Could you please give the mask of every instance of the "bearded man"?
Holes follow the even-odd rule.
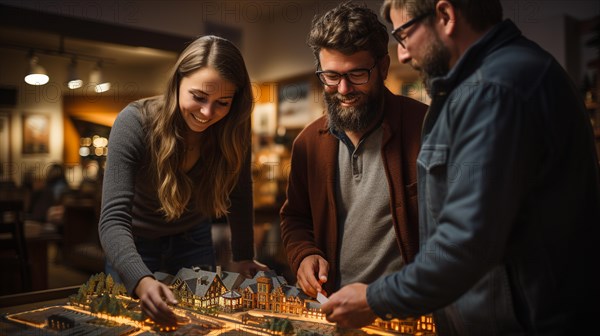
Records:
[[[346,284],[357,282],[369,283],[382,276],[398,271],[406,264],[412,261],[418,249],[418,224],[416,168],[415,164],[419,149],[421,127],[427,106],[413,99],[392,94],[384,85],[390,63],[387,32],[377,15],[365,6],[346,2],[314,19],[307,41],[315,56],[317,67],[316,75],[323,86],[327,113],[307,126],[294,141],[286,200],[281,210],[282,241],[291,267],[297,277],[297,285],[314,298],[318,292],[331,293]]]
[[[600,217],[600,177],[591,124],[580,93],[560,64],[546,51],[523,35],[514,22],[502,18],[502,5],[500,0],[384,0],[382,15],[393,24],[392,35],[398,43],[398,59],[422,72],[432,100],[423,128],[421,151],[417,161],[420,218],[420,251],[413,262],[396,272],[369,283],[350,284],[335,293],[321,308],[328,320],[342,327],[360,327],[371,323],[377,316],[386,319],[433,314],[437,335],[580,335],[589,333],[590,325],[580,321],[592,321],[597,317],[589,302],[600,295],[600,277],[592,265],[596,262]]]

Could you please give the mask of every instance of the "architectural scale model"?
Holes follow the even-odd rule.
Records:
[[[174,326],[156,325],[152,320],[144,318],[139,306],[139,301],[128,296],[123,285],[113,281],[112,277],[101,273],[93,276],[79,288],[78,293],[68,298],[66,305],[45,307],[35,310],[3,315],[0,334],[37,335],[254,335],[366,335],[370,334],[393,335],[436,335],[432,317],[424,316],[417,319],[403,320],[394,319],[387,321],[377,319],[371,326],[360,329],[340,329],[334,324],[327,322],[320,310],[320,304],[297,287],[289,285],[285,279],[271,271],[259,272],[250,280],[237,273],[222,271],[218,266],[215,273],[197,268],[183,268],[176,274],[155,273],[156,279],[170,286],[179,303],[173,308],[178,317],[178,323]],[[3,330],[8,323],[12,324],[13,329]]]

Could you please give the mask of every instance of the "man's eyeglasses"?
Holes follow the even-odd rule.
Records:
[[[342,74],[331,70],[319,71],[315,72],[320,81],[325,85],[330,86],[335,86],[339,84],[344,76],[351,84],[355,85],[359,85],[366,84],[370,80],[370,76],[371,72],[375,67],[379,63],[376,61],[374,65],[370,69],[363,68],[355,69],[348,72]]]
[[[418,22],[422,20],[428,16],[433,14],[433,12],[429,12],[422,14],[415,17],[410,20],[399,27],[391,31],[391,34],[402,47],[405,48],[405,46],[403,42],[407,37],[407,35],[403,33],[406,29]]]

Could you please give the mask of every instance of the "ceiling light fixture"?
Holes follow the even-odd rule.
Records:
[[[49,78],[46,71],[43,67],[38,64],[39,60],[37,56],[33,55],[33,52],[30,52],[29,61],[29,69],[28,74],[24,78],[25,82],[31,85],[43,85],[49,82]]]
[[[111,83],[105,80],[104,81],[102,70],[102,63],[100,60],[90,74],[90,85],[94,85],[94,89],[96,93],[101,93],[110,90],[111,84]]]
[[[75,58],[72,58],[71,62],[68,67],[68,78],[67,85],[69,89],[76,89],[82,87],[83,83],[83,82],[79,75],[78,76],[77,66],[77,62]]]

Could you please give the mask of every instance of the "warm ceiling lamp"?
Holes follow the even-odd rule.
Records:
[[[95,92],[100,93],[110,90],[111,85],[109,81],[104,80],[102,70],[102,66],[101,62],[98,62],[96,67],[94,68],[90,74],[90,84],[94,86]]]
[[[30,63],[28,75],[24,77],[25,82],[31,85],[43,85],[45,84],[50,80],[44,68],[38,64],[38,57],[32,54],[31,54],[29,59]]]
[[[77,62],[75,58],[74,57],[68,67],[68,80],[67,85],[69,89],[76,89],[82,87],[83,83],[82,79],[79,77],[77,69]]]

